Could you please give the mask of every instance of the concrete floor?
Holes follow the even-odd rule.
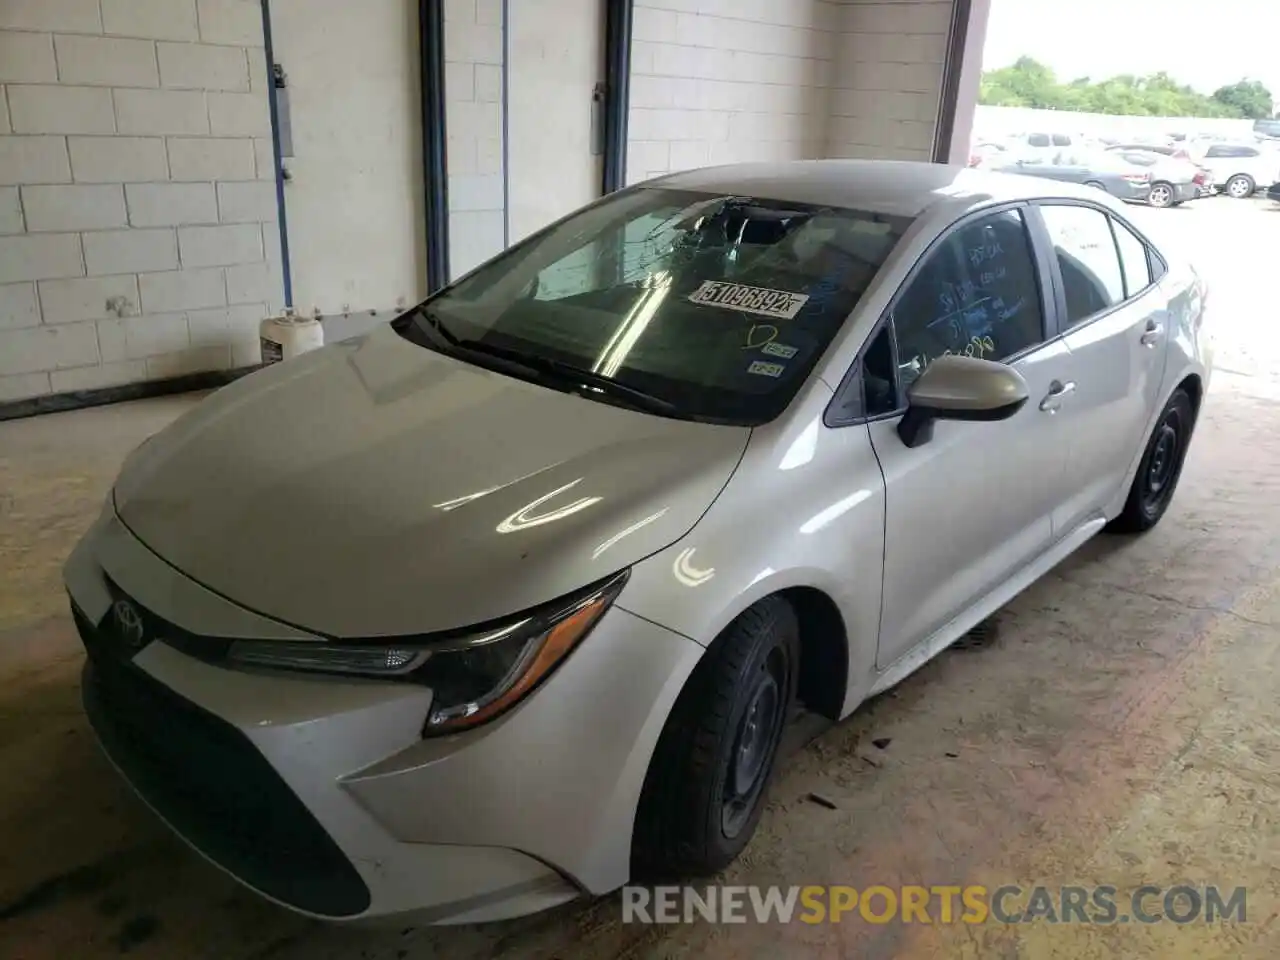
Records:
[[[616,898],[566,907],[551,914],[487,927],[368,932],[315,925],[258,901],[171,839],[125,788],[96,751],[78,704],[79,653],[58,581],[61,561],[96,511],[124,453],[192,402],[179,398],[0,424],[0,770],[0,957],[28,960],[129,956],[189,960],[475,960],[497,956],[533,960],[813,957],[913,958],[1274,957],[1280,954],[1280,770],[1280,374],[1280,346],[1265,268],[1280,218],[1251,204],[1146,212],[1200,248],[1215,295],[1224,373],[1215,380],[1174,507],[1158,529],[1140,540],[1099,538],[1004,610],[995,639],[980,647],[952,650],[787,761],[755,841],[725,882],[772,884],[1111,884],[1121,889],[1182,883],[1248,887],[1248,922],[1208,926],[888,925],[642,927],[622,925]],[[813,791],[836,802],[832,810],[804,800]]]

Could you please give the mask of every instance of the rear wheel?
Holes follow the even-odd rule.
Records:
[[[1148,441],[1123,510],[1109,525],[1108,529],[1122,533],[1142,533],[1154,527],[1164,515],[1171,501],[1179,479],[1195,420],[1194,406],[1187,392],[1180,387],[1174,393],[1162,412]]]
[[[638,876],[681,876],[715,873],[729,865],[747,845],[757,827],[785,725],[794,703],[799,660],[799,627],[793,608],[781,598],[770,597],[746,610],[712,643],[681,692],[660,737],[643,788],[633,841],[633,865]]]
[[[1235,199],[1245,199],[1253,195],[1256,189],[1256,185],[1252,178],[1243,174],[1239,174],[1230,178],[1226,185],[1226,191],[1229,196]]]
[[[1148,202],[1152,207],[1165,208],[1176,205],[1174,188],[1169,183],[1159,182],[1151,187],[1148,197]]]

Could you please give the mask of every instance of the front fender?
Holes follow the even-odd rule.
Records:
[[[617,605],[707,646],[742,612],[762,598],[790,588],[805,587],[821,591],[832,600],[846,626],[848,674],[842,716],[856,706],[872,680],[878,639],[883,565],[885,504],[884,483],[865,425],[831,429],[823,425],[819,415],[753,435],[742,463],[728,486],[695,528],[674,544],[637,564]]]

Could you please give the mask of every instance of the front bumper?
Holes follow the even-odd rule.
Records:
[[[605,893],[629,879],[631,828],[649,757],[670,707],[703,648],[615,607],[539,690],[511,712],[482,728],[452,737],[423,740],[420,735],[431,691],[414,685],[237,671],[193,657],[160,639],[133,651],[123,649],[108,618],[113,585],[161,621],[197,633],[216,625],[224,636],[249,637],[256,616],[209,593],[150,553],[108,509],[74,551],[65,568],[66,583],[87,652],[83,694],[90,721],[108,757],[152,809],[205,857],[269,899],[318,919],[448,923],[503,919],[547,908],[584,893]],[[266,620],[257,632],[272,637],[289,628]]]

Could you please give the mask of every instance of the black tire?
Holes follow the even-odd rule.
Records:
[[[1237,199],[1248,199],[1256,190],[1256,183],[1250,176],[1242,174],[1230,177],[1225,186],[1225,191],[1230,198]]]
[[[1177,205],[1175,188],[1167,182],[1158,182],[1152,185],[1148,195],[1148,205],[1159,208],[1166,208]]]
[[[1147,443],[1123,510],[1107,527],[1112,532],[1133,534],[1146,532],[1158,523],[1168,508],[1177,486],[1195,423],[1195,409],[1189,394],[1180,387],[1173,394],[1163,410]]]
[[[784,727],[794,704],[799,663],[799,627],[793,608],[780,597],[769,597],[741,613],[709,647],[680,694],[660,737],[643,786],[633,839],[633,871],[638,877],[663,878],[715,874],[732,863],[752,838],[762,812]],[[757,707],[754,736],[748,732],[751,707]],[[750,778],[745,786],[737,773]],[[758,753],[747,750],[755,742]]]

